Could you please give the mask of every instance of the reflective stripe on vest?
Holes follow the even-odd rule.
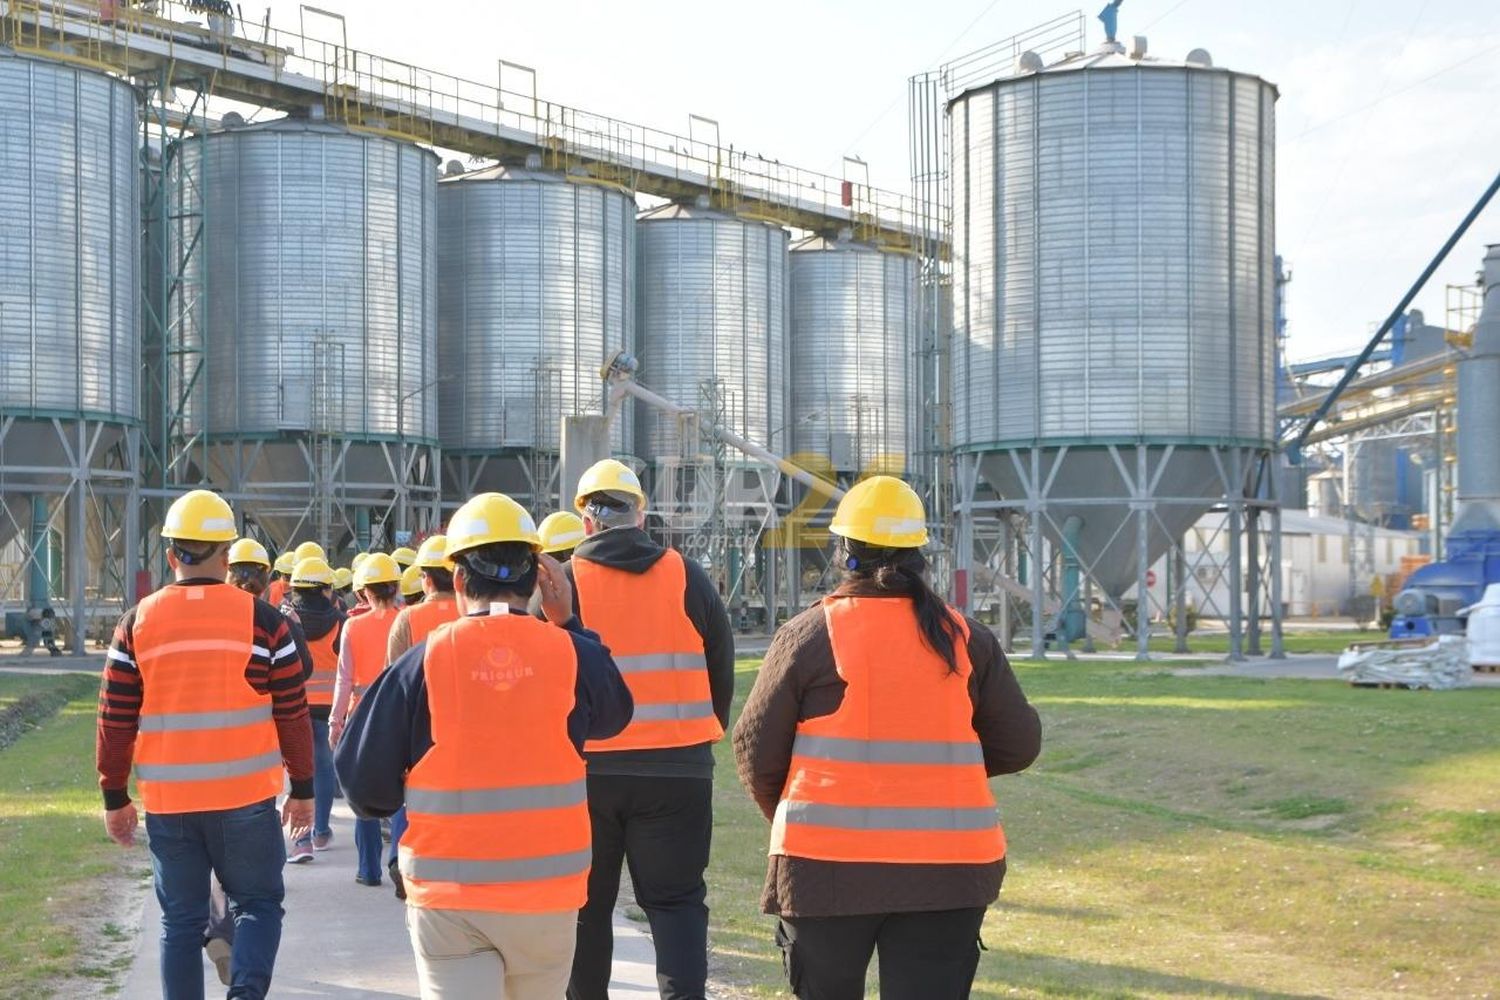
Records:
[[[400,870],[405,878],[468,885],[484,885],[533,882],[587,874],[591,861],[591,849],[534,857],[491,861],[430,858],[404,854],[400,860]]]
[[[634,699],[634,713],[626,730],[611,739],[587,741],[585,750],[595,752],[688,746],[720,739],[724,733],[714,713],[702,638],[685,612],[686,568],[681,554],[669,548],[647,572],[639,574],[598,564],[576,554],[571,561],[581,620],[599,635],[610,651]]]
[[[159,732],[233,728],[273,719],[272,705],[268,704],[233,711],[176,713],[145,716],[139,719],[138,731],[147,733]]]
[[[212,811],[243,807],[278,795],[283,785],[282,761],[270,694],[256,693],[245,676],[253,652],[266,653],[253,645],[256,600],[247,593],[223,584],[168,586],[142,600],[136,612],[131,634],[143,688],[135,752],[135,770],[143,806],[148,813],[164,814]]]
[[[770,853],[830,861],[920,864],[985,864],[1004,858],[1004,836],[985,772],[982,748],[973,727],[966,623],[953,612],[959,630],[954,671],[923,642],[909,598],[836,597],[824,600],[823,611],[837,671],[846,684],[842,700],[835,713],[798,722],[787,781],[773,818]]]
[[[462,618],[431,632],[425,647],[423,663],[434,744],[406,776],[407,827],[398,851],[410,906],[515,913],[567,911],[586,902],[590,853],[585,764],[567,735],[567,718],[574,707],[578,663],[570,634],[523,614]]]
[[[406,796],[406,807],[417,812],[446,815],[471,815],[566,807],[586,803],[586,782],[582,780],[563,784],[449,791],[410,789]]]
[[[241,777],[279,766],[282,758],[278,750],[250,757],[199,764],[138,764],[135,769],[140,780],[174,782],[192,782]]]
[[[973,742],[866,740],[799,733],[794,739],[793,755],[824,760],[882,764],[984,764],[981,746]]]
[[[815,803],[783,801],[785,822],[850,830],[957,831],[993,829],[998,821],[995,808],[971,808],[949,809],[918,807],[857,807],[824,805]]]

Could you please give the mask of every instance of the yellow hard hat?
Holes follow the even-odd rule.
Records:
[[[305,559],[311,558],[326,559],[326,553],[318,543],[311,541],[306,541],[296,546],[293,552],[295,562],[299,563]]]
[[[638,477],[627,465],[615,459],[604,459],[589,467],[581,476],[575,496],[575,508],[582,511],[587,495],[599,492],[623,493],[634,497],[640,507],[645,508],[647,501]]]
[[[294,554],[290,552],[283,552],[277,557],[273,566],[274,571],[285,576],[290,576],[296,565],[296,560]]]
[[[368,558],[371,553],[367,552],[359,552],[354,555],[351,561],[351,570],[357,570],[363,562]]]
[[[392,556],[378,552],[372,554],[362,562],[353,575],[353,584],[356,589],[363,589],[372,584],[399,582],[402,578],[402,571]]]
[[[230,548],[228,556],[228,564],[237,564],[254,563],[270,568],[271,564],[267,551],[261,543],[251,538],[242,538],[234,542]]]
[[[400,590],[403,597],[413,596],[423,592],[421,568],[414,565],[407,568],[400,573]]]
[[[433,534],[423,541],[416,554],[414,565],[421,569],[439,569],[451,572],[454,568],[454,563],[446,556],[447,538],[442,534]]]
[[[340,590],[348,588],[352,585],[352,579],[353,575],[350,569],[342,567],[338,567],[333,570],[334,582],[333,587]]]
[[[221,543],[233,541],[238,535],[233,511],[224,499],[211,491],[199,489],[189,492],[177,498],[168,509],[161,533],[162,537],[173,540],[211,542]]]
[[[527,543],[536,551],[541,545],[534,521],[528,512],[511,498],[503,494],[491,492],[477,495],[463,504],[450,519],[446,536],[446,554],[450,559],[467,550],[494,543],[512,542]]]
[[[582,519],[572,512],[559,511],[546,516],[537,529],[542,547],[541,551],[549,554],[568,551],[577,546],[586,536]]]
[[[400,546],[390,553],[397,563],[404,568],[413,564],[417,557],[417,552],[408,546]]]
[[[332,586],[333,582],[333,573],[326,560],[320,557],[309,557],[298,560],[291,576],[291,584],[292,588]]]
[[[871,545],[890,548],[916,548],[926,544],[928,537],[925,513],[921,499],[907,483],[893,476],[876,475],[855,484],[840,501],[829,528],[832,533]]]

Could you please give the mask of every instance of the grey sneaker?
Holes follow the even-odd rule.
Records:
[[[311,862],[313,858],[313,846],[311,838],[303,838],[296,841],[292,846],[287,859],[287,864],[301,864]]]
[[[319,852],[327,851],[331,847],[333,840],[333,833],[330,831],[322,834],[314,833],[311,842],[313,850]]]

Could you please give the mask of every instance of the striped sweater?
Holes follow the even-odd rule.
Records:
[[[245,667],[245,679],[255,691],[272,696],[274,718],[285,767],[291,779],[291,797],[309,798],[313,797],[314,745],[305,694],[303,665],[286,619],[271,605],[256,601],[253,626],[252,654]],[[143,692],[143,680],[135,660],[133,630],[135,614],[133,607],[123,615],[116,627],[103,671],[96,734],[96,763],[106,810],[121,808],[131,802],[128,789]],[[170,586],[226,585],[210,578],[180,581]]]

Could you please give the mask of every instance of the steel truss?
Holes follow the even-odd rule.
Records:
[[[49,572],[51,539],[61,531],[64,559],[62,588],[66,599],[58,618],[70,625],[69,646],[76,653],[83,653],[86,636],[106,640],[118,614],[135,600],[135,555],[138,545],[140,489],[140,429],[135,426],[88,418],[32,418],[9,415],[0,417],[0,536],[12,536],[19,558],[0,567],[0,607],[51,606]]]
[[[1282,657],[1281,518],[1274,451],[1249,446],[1106,445],[1122,493],[1078,495],[1054,487],[1071,449],[1023,447],[957,455],[956,530],[956,589],[963,608],[994,609],[1003,641],[1010,642],[1012,620],[1029,622],[1032,658],[1045,659],[1048,636],[1062,637],[1062,616],[1084,612],[1086,652],[1098,640],[1117,642],[1125,633],[1135,638],[1137,659],[1148,659],[1152,617],[1173,620],[1177,650],[1185,653],[1190,582],[1197,578],[1209,609],[1224,617],[1229,631],[1229,659],[1261,654],[1262,624],[1269,623],[1271,657]],[[1206,454],[1211,458],[1219,496],[1160,495],[1158,487],[1177,462]],[[1095,580],[1117,542],[1133,549],[1135,602],[1113,595]],[[1215,564],[1210,551],[1216,530],[1197,551],[1187,551],[1185,535],[1197,531],[1201,513],[1223,511],[1229,552],[1222,567]],[[1108,538],[1092,561],[1066,542],[1065,523],[1073,513],[1084,509]],[[1021,486],[1017,496],[997,497],[980,478],[981,460],[999,458],[1015,470]],[[1164,601],[1153,592],[1153,539],[1164,539],[1168,573]],[[1185,529],[1176,529],[1162,516],[1165,511],[1195,514]],[[1228,608],[1218,608],[1212,598],[1213,582],[1227,583]],[[1065,585],[1068,563],[1077,566],[1077,584]],[[1100,511],[1118,511],[1113,521],[1099,526]]]

